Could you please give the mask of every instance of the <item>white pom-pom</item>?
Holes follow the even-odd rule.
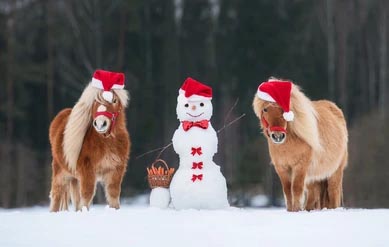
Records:
[[[283,114],[283,118],[287,121],[293,121],[294,119],[294,113],[291,111],[287,112],[284,112]]]
[[[111,102],[112,102],[113,98],[113,93],[109,91],[104,91],[102,94],[102,96],[106,101]]]

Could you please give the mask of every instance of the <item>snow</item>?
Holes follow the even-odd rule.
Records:
[[[48,246],[135,246],[165,246],[169,247],[182,246],[246,246],[316,246],[389,246],[389,209],[342,209],[308,212],[290,213],[282,209],[243,209],[231,208],[224,210],[186,210],[162,209],[146,207],[123,206],[119,211],[100,206],[92,206],[89,212],[71,212],[49,213],[47,207],[6,210],[0,210],[0,246],[4,247],[33,246],[43,247]]]
[[[150,206],[160,208],[166,208],[169,206],[170,200],[170,194],[169,189],[165,188],[158,187],[153,189],[152,188],[150,195]]]

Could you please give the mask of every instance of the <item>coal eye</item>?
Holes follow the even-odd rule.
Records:
[[[267,112],[268,111],[266,107],[265,109],[264,107],[263,112]]]
[[[204,105],[204,103],[200,103],[200,106],[203,107]]]
[[[188,107],[189,107],[189,104],[186,104],[183,106]]]

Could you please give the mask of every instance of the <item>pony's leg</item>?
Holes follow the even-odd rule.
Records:
[[[62,191],[62,187],[58,182],[53,179],[51,187],[50,196],[50,212],[57,212],[60,210],[61,196]]]
[[[68,211],[69,201],[69,182],[65,182],[64,186],[63,187],[63,191],[61,197],[60,206],[60,210],[63,211]]]
[[[120,201],[121,185],[125,170],[122,168],[117,167],[116,169],[108,173],[104,176],[104,181],[105,193],[108,205],[112,208],[119,209],[120,207]]]
[[[93,171],[85,171],[85,170],[80,172],[80,196],[81,194],[80,206],[81,208],[85,207],[89,210],[90,205],[95,194],[96,184],[96,177]]]
[[[339,166],[337,170],[335,172],[328,180],[328,208],[336,208],[341,206],[342,193],[342,189],[343,171],[344,167],[343,166]]]
[[[61,169],[59,165],[54,161],[52,161],[52,178],[50,194],[50,212],[56,212],[60,211],[61,207],[61,202],[62,197],[65,192],[65,185],[64,183],[65,179],[62,173],[61,174]]]
[[[305,185],[306,169],[304,165],[301,164],[293,168],[292,173],[292,183],[291,187],[292,193],[292,207],[291,211],[295,211],[294,212],[298,211],[303,210],[304,206],[304,199],[305,199],[304,195]]]
[[[291,189],[290,170],[282,166],[276,166],[275,164],[275,169],[279,177],[283,188],[285,203],[287,207],[287,210],[290,211],[292,210],[292,196]]]
[[[320,181],[318,182],[313,182],[310,184],[306,185],[308,194],[307,195],[307,202],[305,208],[305,209],[309,211],[319,209],[321,208],[321,203],[320,199],[321,195],[321,183]]]
[[[70,195],[72,203],[75,209],[75,211],[77,211],[81,210],[80,201],[81,201],[80,194],[80,188],[79,183],[77,179],[73,178],[70,182]]]

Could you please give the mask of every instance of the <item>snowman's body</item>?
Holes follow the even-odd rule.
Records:
[[[170,192],[173,206],[177,209],[187,209],[191,208],[198,209],[216,209],[228,207],[226,180],[220,171],[220,167],[213,162],[213,157],[217,150],[218,141],[216,133],[209,120],[212,115],[212,105],[210,100],[203,99],[190,101],[181,95],[178,97],[177,114],[180,121],[191,121],[192,122],[205,121],[209,122],[207,128],[203,128],[194,126],[184,131],[183,122],[181,122],[172,139],[174,150],[180,157],[179,167],[174,176],[170,185]]]

